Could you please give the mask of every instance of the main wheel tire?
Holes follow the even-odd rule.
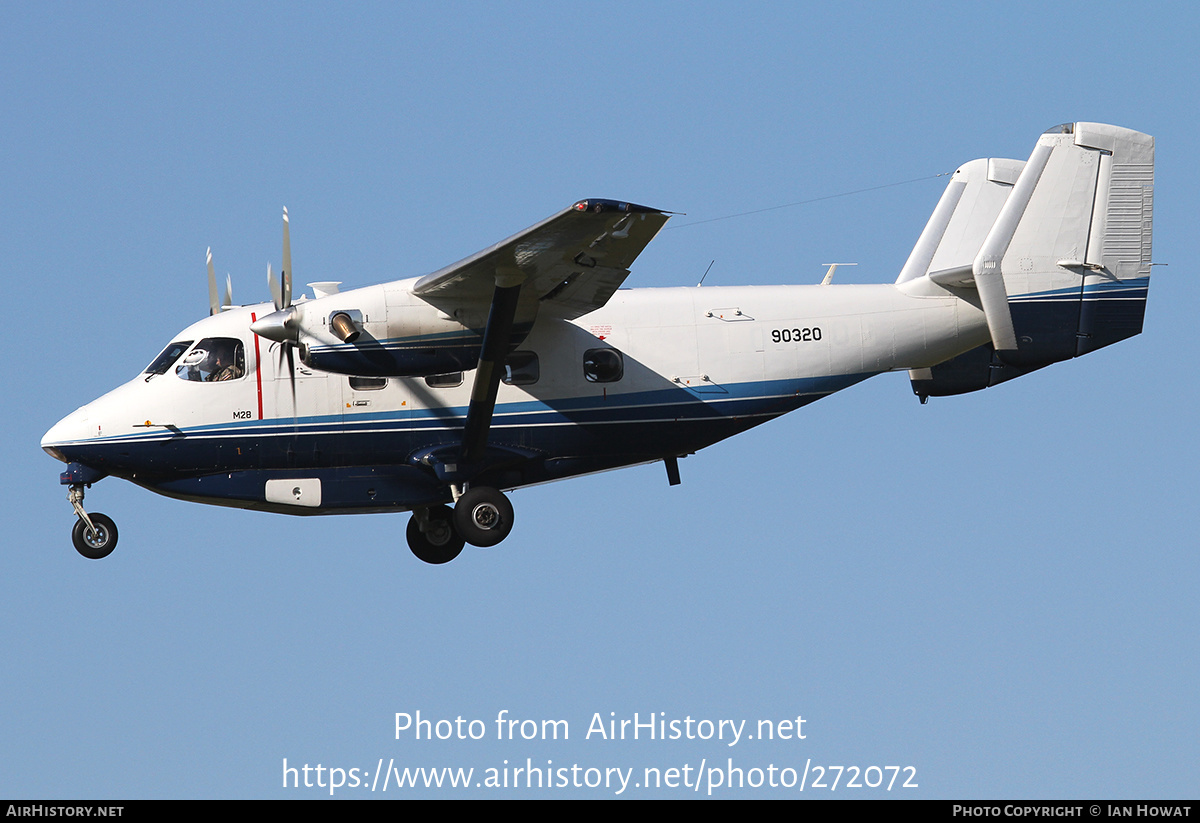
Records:
[[[77,519],[72,532],[72,540],[77,551],[83,556],[90,559],[101,559],[108,556],[115,549],[118,539],[118,530],[113,520],[104,514],[94,513],[88,515],[96,529],[94,534],[82,519]]]
[[[443,505],[429,508],[427,517],[426,528],[423,533],[416,515],[411,517],[406,530],[406,536],[410,549],[416,557],[424,562],[436,565],[446,563],[456,558],[464,548],[464,540],[454,528],[454,514],[448,506]]]
[[[477,486],[471,488],[458,499],[454,511],[454,520],[457,531],[469,543],[478,547],[490,547],[498,544],[507,537],[513,527],[513,507],[504,494],[494,488],[483,486]]]

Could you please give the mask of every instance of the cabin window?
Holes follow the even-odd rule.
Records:
[[[434,375],[429,375],[424,378],[427,385],[434,388],[444,388],[455,387],[461,385],[463,381],[463,371]]]
[[[387,386],[388,380],[384,377],[373,377],[349,376],[349,384],[351,388],[357,391],[372,391],[381,390]]]
[[[505,361],[502,379],[505,384],[512,385],[529,385],[537,382],[540,376],[540,368],[537,354],[532,351],[513,351]]]
[[[245,375],[245,361],[242,341],[234,338],[204,338],[182,360],[176,368],[176,374],[182,379],[195,382],[220,382],[238,379]]]
[[[193,341],[175,341],[164,349],[160,354],[147,368],[144,373],[150,375],[163,375],[191,345]]]
[[[590,382],[599,383],[615,382],[621,379],[623,375],[623,356],[618,350],[611,348],[597,348],[584,351],[583,366],[585,378]]]

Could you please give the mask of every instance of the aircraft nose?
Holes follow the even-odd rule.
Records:
[[[86,439],[93,434],[89,421],[89,406],[84,406],[62,419],[46,432],[41,441],[41,447],[52,456],[64,462],[69,462],[58,447]]]

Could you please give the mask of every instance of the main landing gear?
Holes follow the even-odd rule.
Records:
[[[453,524],[453,511],[447,506],[441,505],[415,511],[407,526],[406,537],[411,550],[418,559],[431,564],[442,564],[453,560],[464,548],[464,539],[456,531]]]
[[[77,551],[83,556],[90,559],[101,559],[108,556],[116,547],[118,539],[118,530],[113,520],[104,514],[98,513],[88,514],[83,508],[84,484],[72,484],[69,488],[68,500],[72,505],[78,517],[72,531],[72,541]]]
[[[406,536],[411,550],[422,561],[433,564],[444,564],[457,557],[466,543],[485,548],[497,545],[507,537],[513,526],[513,507],[503,493],[491,487],[475,486],[459,496],[453,509],[444,505],[415,510],[407,528]]]

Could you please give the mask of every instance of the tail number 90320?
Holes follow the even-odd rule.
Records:
[[[808,342],[820,341],[822,338],[822,333],[820,327],[812,327],[808,328],[774,329],[771,332],[772,342],[777,343]]]

